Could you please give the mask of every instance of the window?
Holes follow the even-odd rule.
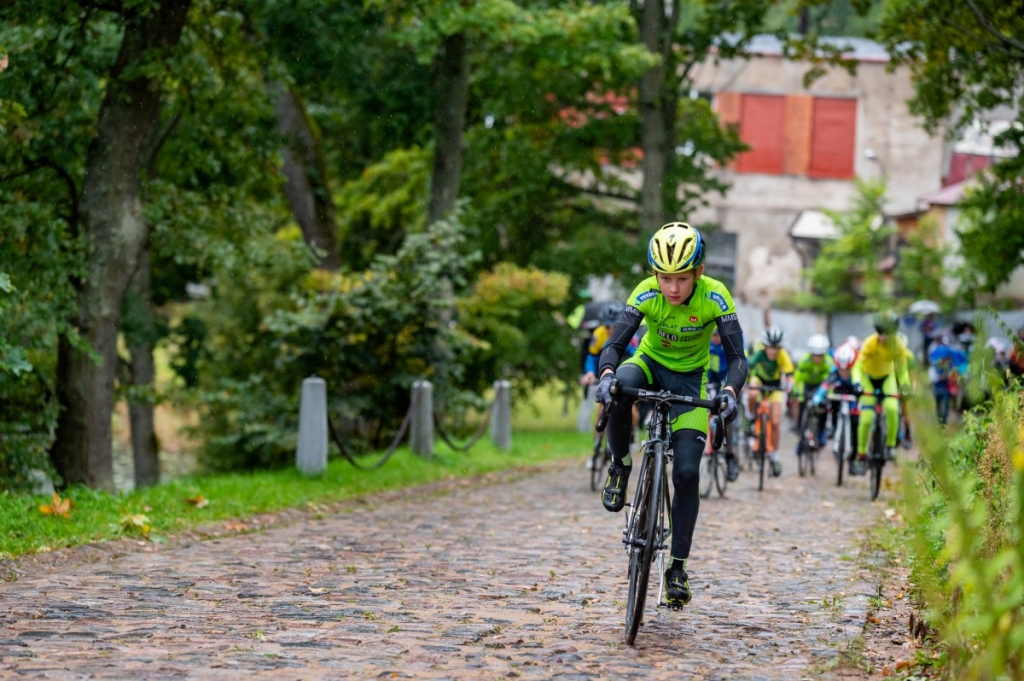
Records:
[[[810,165],[808,171],[810,177],[849,179],[854,178],[854,151],[856,132],[856,99],[814,98]]]
[[[785,105],[785,96],[749,95],[742,95],[740,119],[740,135],[744,142],[753,147],[738,157],[736,168],[738,172],[755,173],[782,174],[783,170]]]
[[[806,95],[759,95],[720,91],[715,99],[721,122],[727,125],[737,123],[742,140],[752,148],[739,156],[733,166],[740,173],[783,174],[818,178],[852,179],[854,175],[857,103],[855,99],[813,97]]]

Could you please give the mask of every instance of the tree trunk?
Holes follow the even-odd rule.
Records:
[[[139,488],[157,485],[160,480],[160,468],[158,442],[155,434],[154,408],[150,395],[155,379],[155,366],[153,356],[155,337],[155,322],[151,306],[149,251],[147,243],[141,255],[138,268],[130,283],[126,298],[127,308],[131,310],[133,328],[124,331],[131,356],[131,384],[141,395],[129,399],[130,432],[133,455],[135,487]]]
[[[665,80],[665,67],[663,62],[650,69],[642,76],[640,86],[641,142],[644,157],[643,168],[644,173],[641,194],[641,225],[644,233],[651,234],[667,221],[664,200],[667,156],[665,111],[662,105]],[[647,49],[653,54],[663,55],[665,15],[663,0],[646,0],[640,19],[640,37]]]
[[[435,152],[432,173],[431,193],[427,219],[428,224],[435,222],[454,209],[458,197],[462,163],[462,132],[464,125],[469,82],[468,50],[465,34],[448,35],[440,44],[434,65],[436,101],[434,108]]]
[[[341,264],[336,235],[336,212],[327,177],[327,169],[322,150],[322,141],[296,92],[284,83],[274,82],[270,88],[275,101],[279,132],[286,136],[288,142],[283,151],[286,196],[294,218],[302,230],[306,243],[319,253],[319,267],[334,270]]]
[[[80,289],[72,323],[81,337],[90,344],[95,357],[61,337],[58,352],[57,390],[61,408],[51,457],[65,484],[82,483],[94,488],[114,491],[111,444],[111,424],[121,307],[125,290],[136,269],[148,233],[142,216],[140,177],[147,144],[158,126],[162,75],[149,67],[179,42],[191,0],[164,0],[149,4],[125,12],[125,30],[117,60],[107,78],[107,90],[101,107],[95,135],[86,154],[86,172],[78,209],[79,218],[90,243],[87,274]]]

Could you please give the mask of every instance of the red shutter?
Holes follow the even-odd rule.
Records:
[[[753,148],[740,155],[737,162],[737,171],[748,173],[782,174],[783,168],[785,97],[780,96],[755,95],[744,94],[742,98],[740,132],[742,140]]]
[[[857,104],[856,99],[815,98],[813,115],[811,157],[808,173],[809,177],[847,179],[852,179],[854,175],[854,153],[856,134],[856,112]]]

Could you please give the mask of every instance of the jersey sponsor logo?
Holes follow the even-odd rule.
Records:
[[[681,327],[680,330],[681,332],[685,333],[687,332],[702,331],[704,327],[700,326],[696,326],[698,327]]]
[[[634,316],[638,316],[638,317],[643,315],[643,313],[635,307],[631,306],[627,306],[625,311]]]
[[[694,316],[689,316],[689,321],[694,324],[697,324],[699,321],[698,317]]]
[[[662,339],[661,342],[662,346],[666,348],[669,348],[671,344],[668,340]]]
[[[677,335],[669,333],[663,330],[659,329],[657,332],[660,337],[669,341],[677,341],[680,339]]]
[[[656,297],[656,296],[660,295],[660,291],[655,290],[651,290],[641,294],[637,297],[636,302],[639,304]]]
[[[723,312],[728,310],[729,306],[727,302],[724,297],[720,294],[716,292],[708,292],[708,298],[718,305],[718,306]]]
[[[731,313],[733,314],[724,315],[718,318],[717,322],[722,322],[737,321],[737,313]]]

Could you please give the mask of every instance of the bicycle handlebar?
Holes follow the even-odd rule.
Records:
[[[721,401],[718,399],[710,400],[689,396],[678,395],[667,391],[653,391],[622,386],[617,383],[612,384],[611,392],[613,396],[621,395],[641,400],[661,403],[680,404],[706,409],[718,418],[713,445],[713,449],[719,449],[725,436],[725,424],[720,415]],[[597,433],[605,430],[611,409],[614,404],[614,399],[604,410],[596,425]]]

